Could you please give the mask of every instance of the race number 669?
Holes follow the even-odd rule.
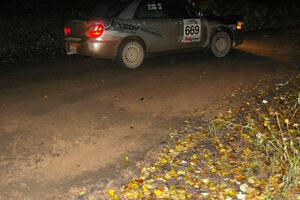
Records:
[[[196,34],[196,35],[200,33],[200,29],[199,25],[189,25],[185,27],[185,35],[192,35]]]

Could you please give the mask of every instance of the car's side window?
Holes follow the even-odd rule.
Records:
[[[191,18],[190,14],[186,8],[185,7],[185,6],[179,3],[170,1],[168,2],[167,2],[165,10],[166,14],[171,18],[180,18],[184,19]]]
[[[187,6],[187,8],[191,16],[191,18],[199,18],[198,12],[196,10],[189,6]]]
[[[161,3],[156,2],[152,0],[148,0],[141,3],[141,4],[138,8],[135,15],[135,18],[141,19],[145,19],[150,18],[150,19],[157,18],[164,18],[168,17],[164,14],[163,9],[163,7]]]

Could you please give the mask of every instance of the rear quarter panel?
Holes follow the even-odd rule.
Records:
[[[111,23],[111,27],[108,29],[109,33],[107,34],[119,41],[118,42],[118,47],[122,41],[127,38],[137,38],[143,41],[147,52],[154,52],[163,51],[167,50],[174,49],[177,41],[177,38],[172,25],[170,19],[132,19],[134,20],[113,19]]]

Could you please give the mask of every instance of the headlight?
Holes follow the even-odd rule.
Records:
[[[238,23],[237,21],[236,28],[238,30],[242,30],[244,25],[244,23],[239,21]]]

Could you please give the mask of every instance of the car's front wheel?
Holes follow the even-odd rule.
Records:
[[[117,57],[117,63],[122,66],[132,69],[135,69],[139,67],[143,64],[145,57],[145,51],[143,46],[139,41],[135,40],[131,40],[126,42],[125,42],[120,46]]]
[[[231,50],[232,42],[230,37],[227,33],[222,31],[223,32],[218,32],[214,35],[212,39],[210,48],[212,53],[215,57],[221,58],[226,56],[229,52]]]

